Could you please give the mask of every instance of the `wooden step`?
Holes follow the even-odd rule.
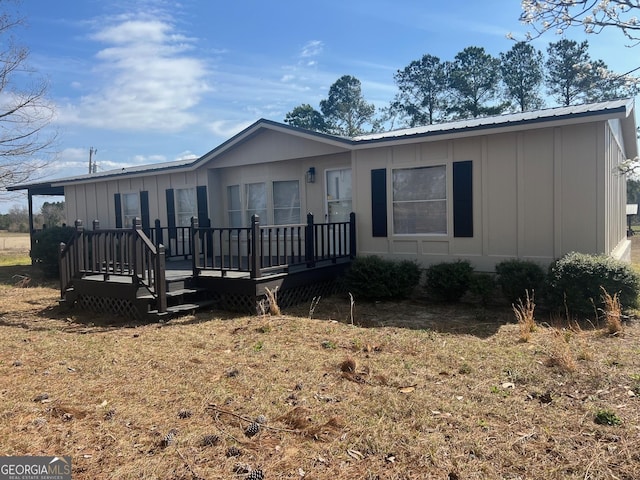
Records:
[[[166,291],[167,298],[172,298],[187,295],[193,295],[207,290],[204,289],[196,288],[195,289],[187,288],[176,290]],[[140,300],[152,300],[156,298],[155,296],[149,293],[142,295],[138,295],[136,298]]]
[[[200,301],[196,301],[192,303],[185,303],[173,306],[169,306],[166,313],[160,313],[156,310],[150,310],[147,315],[161,317],[168,316],[172,316],[193,311],[215,305],[215,300],[202,300]]]

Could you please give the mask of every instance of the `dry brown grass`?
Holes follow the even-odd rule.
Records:
[[[610,335],[617,335],[621,333],[623,329],[622,320],[622,310],[618,293],[616,293],[612,296],[602,287],[603,292],[602,296],[604,303],[604,310],[606,329]]]
[[[520,326],[503,321],[510,316],[507,307],[483,313],[481,322],[472,307],[433,306],[416,302],[359,304],[352,327],[349,298],[325,298],[314,310],[314,320],[308,319],[308,304],[278,316],[235,317],[219,312],[205,312],[159,324],[142,325],[118,323],[111,318],[64,311],[56,306],[57,292],[53,288],[0,286],[0,435],[3,455],[72,455],[74,479],[185,479],[244,478],[233,473],[237,463],[263,469],[267,478],[459,479],[518,478],[573,479],[640,478],[640,399],[629,394],[640,372],[640,324],[632,320],[619,338],[605,337],[595,330],[565,331],[540,326],[528,343],[516,343]],[[598,425],[594,420],[595,411],[612,410],[623,422],[618,426]],[[559,343],[575,365],[574,371],[550,361]],[[261,414],[268,420],[255,436],[246,436],[245,429]],[[229,456],[232,446],[241,451],[240,457]],[[173,442],[164,438],[173,431]]]
[[[526,297],[524,302],[519,298],[517,304],[511,305],[520,329],[520,333],[519,340],[522,342],[528,342],[531,338],[531,334],[536,330],[534,294],[533,291],[530,297],[528,289],[525,291]]]

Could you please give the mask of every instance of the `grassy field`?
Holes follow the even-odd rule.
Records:
[[[0,231],[0,252],[28,252],[30,247],[30,241],[28,233],[16,233],[4,231]]]
[[[218,311],[203,312],[160,324],[140,325],[59,308],[55,287],[35,277],[28,289],[13,286],[15,272],[32,273],[27,264],[0,268],[0,400],[0,453],[4,455],[72,455],[74,479],[243,479],[249,469],[262,469],[265,478],[354,479],[638,479],[640,470],[640,322],[631,318],[620,333],[612,336],[593,318],[591,328],[569,327],[562,320],[541,316],[529,342],[519,342],[520,332],[510,309],[503,304],[481,310],[473,305],[448,306],[428,304],[419,297],[403,303],[356,304],[353,315],[347,298],[323,298],[313,310],[308,304],[274,316],[237,317]],[[254,436],[246,429],[262,414],[266,420]]]

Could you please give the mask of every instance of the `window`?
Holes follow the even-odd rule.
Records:
[[[133,222],[136,217],[140,218],[140,208],[139,197],[138,193],[126,193],[122,195],[122,214],[124,222],[124,227],[128,228],[133,226]]]
[[[295,224],[300,223],[300,206],[299,183],[296,179],[293,181],[273,181],[273,214],[274,224],[278,225]]]
[[[327,170],[326,175],[327,201],[328,222],[343,222],[349,220],[349,215],[352,210],[352,192],[351,169],[343,169],[339,170]]]
[[[196,193],[195,188],[187,188],[183,189],[176,189],[176,226],[181,227],[189,227],[191,223],[191,218],[198,215],[197,214]]]
[[[232,185],[227,187],[227,198],[228,218],[229,226],[233,228],[238,228],[242,227],[242,210],[240,196],[240,185]]]
[[[395,234],[447,234],[447,228],[446,165],[441,166],[399,169],[393,170],[393,225]]]
[[[260,218],[260,224],[267,224],[267,208],[266,183],[254,183],[246,185],[246,220],[248,225],[250,225],[252,216],[257,214]]]

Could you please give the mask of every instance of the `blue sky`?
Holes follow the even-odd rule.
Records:
[[[49,96],[57,111],[53,126],[58,130],[57,159],[43,175],[53,179],[87,172],[90,146],[97,149],[96,161],[100,170],[180,159],[202,155],[261,117],[281,122],[288,111],[305,102],[317,108],[332,83],[345,73],[360,79],[364,97],[378,107],[386,106],[396,93],[393,73],[427,53],[448,61],[467,46],[481,46],[494,55],[507,51],[514,43],[505,36],[510,32],[522,39],[527,27],[519,23],[520,4],[519,0],[449,0],[445,2],[426,0],[326,0],[320,1],[258,0],[138,0],[24,0],[19,9],[28,24],[15,32],[18,41],[30,49],[29,64],[50,81]],[[614,72],[624,73],[638,66],[638,48],[627,49],[624,37],[613,31],[589,37],[591,57],[604,60]],[[548,33],[533,43],[540,50],[561,37]],[[0,201],[0,213],[25,200]],[[577,30],[570,30],[566,37],[579,40],[585,37]]]

